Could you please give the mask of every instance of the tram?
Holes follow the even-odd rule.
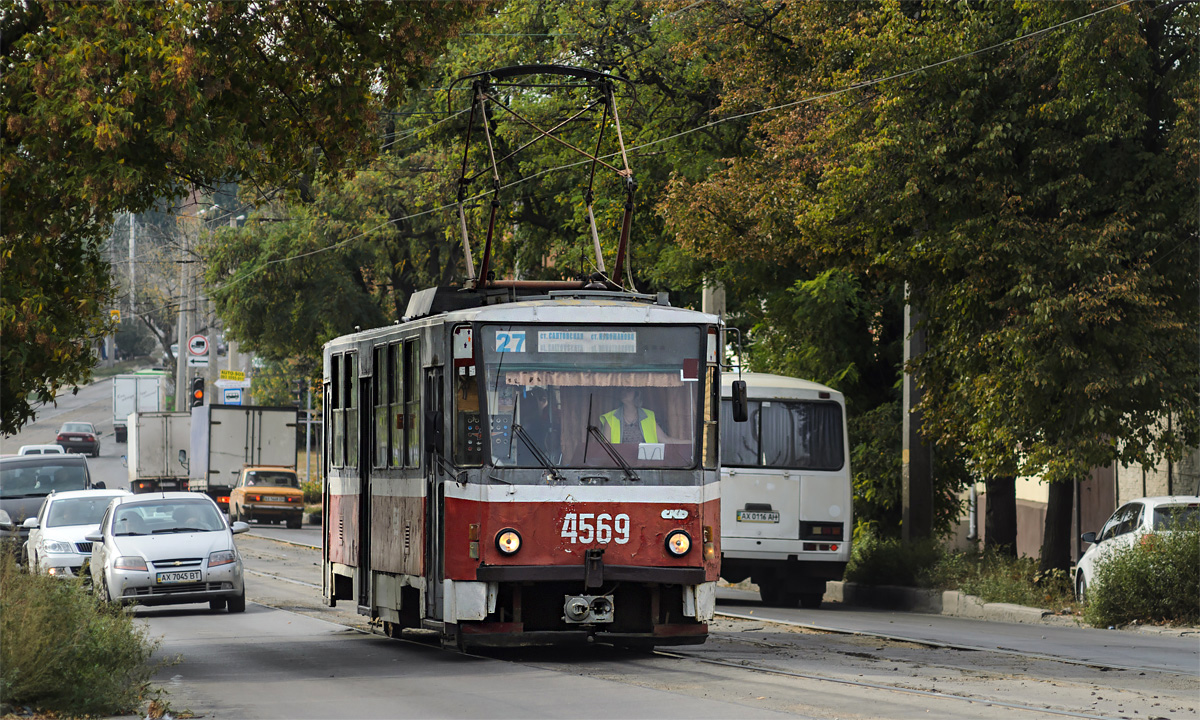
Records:
[[[722,577],[733,584],[749,578],[758,585],[763,602],[773,606],[819,608],[827,581],[841,579],[850,557],[852,529],[852,488],[844,397],[839,391],[808,380],[762,373],[723,376],[721,441],[722,489]],[[734,413],[734,382],[746,383],[748,423],[730,422]]]
[[[340,337],[326,344],[323,357],[326,484],[323,592],[327,603],[350,602],[394,637],[409,628],[433,629],[458,649],[592,641],[634,646],[702,643],[713,615],[721,552],[718,461],[722,326],[717,316],[671,306],[665,294],[640,294],[618,285],[627,245],[634,184],[626,166],[626,210],[613,275],[607,275],[598,238],[595,244],[597,272],[589,277],[556,281],[496,280],[488,270],[496,201],[479,272],[475,272],[459,193],[467,277],[463,286],[432,288],[414,294],[400,323]],[[479,107],[494,96],[492,84],[524,74],[560,76],[589,85],[604,97],[606,116],[616,120],[609,75],[575,68],[528,66],[473,75],[472,91]],[[492,131],[481,109],[482,132]]]

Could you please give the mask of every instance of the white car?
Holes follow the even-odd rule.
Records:
[[[1086,599],[1087,590],[1092,584],[1097,566],[1121,550],[1131,546],[1146,534],[1167,531],[1181,523],[1195,525],[1200,519],[1200,496],[1160,496],[1143,498],[1129,502],[1118,508],[1106,522],[1099,533],[1090,532],[1082,534],[1081,541],[1091,544],[1077,563],[1075,583],[1077,598],[1082,601]]]
[[[78,577],[91,556],[92,543],[85,537],[95,530],[112,498],[131,494],[124,490],[93,489],[49,493],[37,515],[26,519],[22,526],[30,532],[24,546],[29,570],[36,573],[66,577]]]
[[[24,445],[19,448],[18,455],[55,454],[62,454],[66,452],[61,445],[55,444],[35,444],[33,445]]]
[[[243,564],[232,535],[248,531],[249,525],[237,521],[230,527],[214,501],[205,494],[190,492],[165,492],[113,498],[104,515],[99,528],[86,538],[94,542],[90,568],[95,591],[108,601],[148,605],[184,604],[207,602],[213,611],[225,608],[234,613],[245,611]]]

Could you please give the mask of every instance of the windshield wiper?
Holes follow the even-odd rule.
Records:
[[[635,474],[631,467],[621,456],[616,450],[611,441],[604,437],[597,426],[588,424],[587,429],[588,435],[596,437],[600,442],[602,448],[610,458],[621,467],[625,474],[627,479],[631,481],[640,481],[640,477]],[[586,444],[585,446],[585,463],[586,461]]]
[[[114,533],[114,536],[144,536],[150,534],[148,533],[133,531],[127,531],[125,532],[120,532]]]
[[[546,454],[537,446],[524,429],[522,425],[513,423],[513,434],[521,440],[547,472],[551,480],[561,482],[563,479],[559,474],[556,467]]]
[[[211,531],[205,528],[182,527],[178,527],[176,528],[169,528],[157,529],[153,531],[153,534],[173,533],[194,532],[206,532]]]

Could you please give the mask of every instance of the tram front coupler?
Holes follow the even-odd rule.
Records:
[[[613,622],[615,606],[611,595],[566,595],[564,605],[564,620],[570,624],[590,624],[609,623]]]

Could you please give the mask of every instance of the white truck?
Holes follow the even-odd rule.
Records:
[[[167,372],[159,370],[146,370],[135,373],[117,375],[113,377],[112,390],[113,422],[117,443],[126,443],[128,434],[127,419],[133,413],[164,411],[164,396],[163,387],[167,380]]]
[[[190,448],[191,412],[138,412],[128,415],[128,446],[127,463],[130,488],[133,493],[164,491],[187,490],[189,486],[188,469],[179,460],[179,451]]]
[[[191,457],[189,461],[189,490],[207,493],[224,511],[228,510],[229,494],[244,465],[269,465],[295,468],[298,449],[297,431],[298,411],[293,407],[245,406],[232,405],[202,405],[191,409]]]

